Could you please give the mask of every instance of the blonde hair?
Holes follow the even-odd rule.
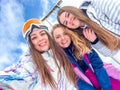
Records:
[[[65,6],[61,8],[58,12],[58,17],[57,15],[58,22],[62,25],[64,25],[60,22],[59,17],[63,12],[69,12],[73,14],[81,21],[85,23],[94,31],[101,42],[111,50],[111,51],[120,49],[120,38],[117,36],[113,34],[107,30],[106,30],[96,23],[94,22],[84,14],[82,10],[79,9],[72,6]]]
[[[71,64],[68,59],[66,55],[62,49],[63,48],[59,47],[58,43],[57,45],[56,43],[47,32],[46,32],[48,36],[50,44],[50,48],[52,51],[55,62],[59,70],[59,74],[61,77],[61,67],[63,67],[66,75],[68,79],[72,84],[76,85],[77,83],[78,78],[75,73],[71,65]],[[48,67],[47,63],[45,61],[39,51],[35,49],[30,39],[30,36],[29,38],[30,52],[32,56],[34,62],[41,77],[42,81],[45,85],[48,84],[53,88],[56,88],[57,86],[57,85],[54,79],[50,73]]]
[[[81,57],[82,59],[82,57],[84,53],[89,53],[91,50],[90,44],[84,37],[80,36],[79,37],[77,33],[72,31],[65,27],[60,25],[61,24],[55,24],[53,27],[53,28],[51,32],[51,33],[54,39],[54,30],[57,28],[62,28],[64,32],[68,34],[71,39],[71,40],[73,43],[73,47],[75,54],[75,55],[79,61]]]

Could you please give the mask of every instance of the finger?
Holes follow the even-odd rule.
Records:
[[[84,28],[83,33],[85,38],[87,38],[87,33],[85,29]]]

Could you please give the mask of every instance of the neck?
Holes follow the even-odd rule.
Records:
[[[50,57],[51,55],[51,50],[49,50],[44,52],[41,54],[43,57]]]

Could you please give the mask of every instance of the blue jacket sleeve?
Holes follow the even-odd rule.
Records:
[[[95,88],[87,83],[81,79],[79,79],[78,82],[78,90],[95,90]]]
[[[109,77],[107,74],[106,70],[104,69],[102,60],[101,59],[95,51],[95,50],[92,49],[92,51],[89,55],[88,53],[88,58],[89,58],[91,63],[94,70],[94,74],[95,73],[99,83],[102,89],[103,90],[111,90],[111,85]]]

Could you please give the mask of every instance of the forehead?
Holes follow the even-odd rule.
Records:
[[[55,29],[54,30],[53,34],[57,35],[55,34],[61,34],[59,33],[64,32],[63,28],[62,27],[58,27]]]
[[[62,25],[65,19],[65,16],[67,12],[63,12],[59,17],[60,23],[61,21]]]
[[[32,32],[31,33],[31,34],[44,32],[46,31],[44,29],[34,28]]]
[[[32,32],[40,31],[44,31],[43,30],[38,28],[34,28]]]

